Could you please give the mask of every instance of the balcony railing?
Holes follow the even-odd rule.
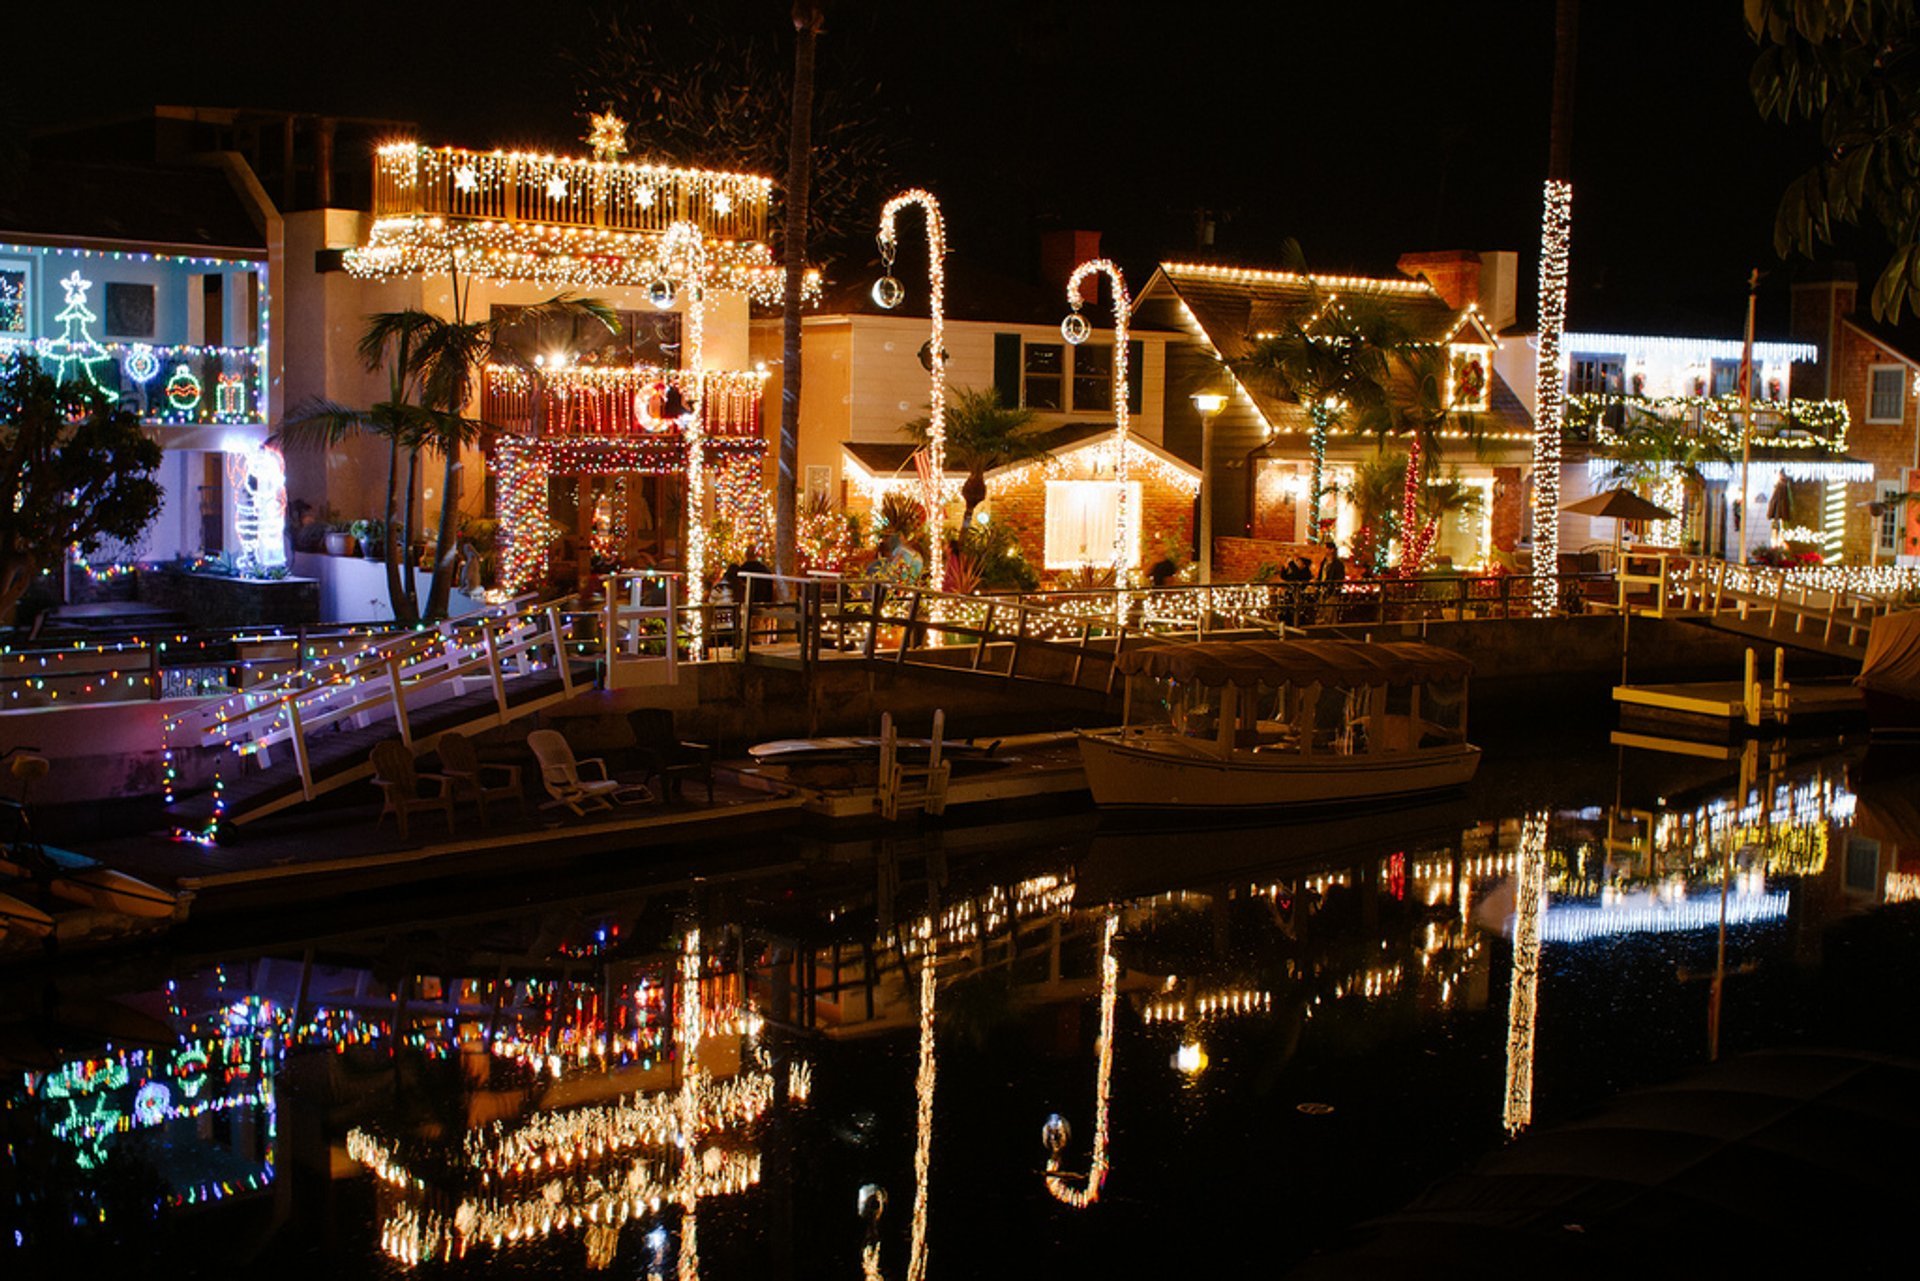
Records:
[[[414,216],[603,229],[630,233],[663,233],[676,221],[692,222],[706,237],[744,241],[764,240],[771,180],[754,175],[527,153],[428,147],[408,142],[382,146],[375,160],[373,213],[377,219]]]
[[[499,365],[489,367],[482,382],[482,420],[510,434],[548,438],[653,439],[671,442],[681,439],[687,404],[693,399],[690,374],[653,366],[577,367],[561,371],[524,369]],[[762,438],[761,401],[765,375],[757,371],[709,371],[704,375],[701,420],[705,435],[716,442],[757,441]]]
[[[1618,444],[1638,426],[1655,418],[1680,427],[1685,433],[1699,435],[1737,453],[1742,435],[1740,398],[1736,395],[1667,397],[1651,397],[1620,394],[1581,393],[1569,396],[1566,422],[1569,436],[1603,446]],[[1752,402],[1753,440],[1757,445],[1793,447],[1844,454],[1850,416],[1844,400],[1799,400],[1777,401],[1756,399]]]
[[[64,372],[69,379],[89,380],[147,423],[173,425],[264,423],[267,419],[262,376],[265,351],[261,348],[107,342],[69,345],[59,340],[0,340],[0,354],[28,352],[37,355],[43,367]]]

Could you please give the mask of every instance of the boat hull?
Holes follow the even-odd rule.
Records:
[[[1390,801],[1442,792],[1465,785],[1476,773],[1482,752],[1470,744],[1411,753],[1392,753],[1375,756],[1276,756],[1270,761],[1222,760],[1172,755],[1094,732],[1079,738],[1088,784],[1097,806],[1121,809],[1202,809],[1244,811],[1319,808]]]

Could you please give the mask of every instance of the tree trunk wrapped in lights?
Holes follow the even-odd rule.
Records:
[[[1562,420],[1565,406],[1561,343],[1564,331],[1571,211],[1570,140],[1578,6],[1576,0],[1556,0],[1555,51],[1548,176],[1544,188],[1539,277],[1539,333],[1536,370],[1533,525],[1534,606],[1537,613],[1550,614],[1558,608],[1558,534]]]

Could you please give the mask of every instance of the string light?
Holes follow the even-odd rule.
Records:
[[[929,581],[936,590],[945,586],[945,537],[942,518],[945,471],[945,368],[947,353],[944,346],[945,258],[947,250],[943,216],[937,197],[923,188],[914,188],[893,197],[882,209],[878,239],[886,273],[882,280],[891,280],[891,267],[897,248],[896,218],[900,211],[915,204],[922,208],[929,251],[929,310],[931,330],[926,361],[930,376],[929,407],[925,469],[921,487],[927,527]]]
[[[1564,394],[1561,344],[1564,331],[1570,231],[1572,184],[1566,180],[1548,179],[1544,188],[1539,290],[1539,334],[1536,365],[1536,404],[1533,461],[1533,597],[1536,614],[1549,615],[1558,610],[1558,565],[1559,477]]]
[[[1509,1004],[1503,1120],[1509,1135],[1519,1133],[1532,1119],[1533,1061],[1543,919],[1547,909],[1546,868],[1547,813],[1540,811],[1528,815],[1523,824],[1519,858]]]
[[[1049,1153],[1045,1181],[1048,1192],[1061,1202],[1079,1210],[1098,1202],[1109,1170],[1108,1152],[1114,1020],[1117,996],[1118,964],[1112,947],[1119,921],[1118,910],[1109,910],[1102,924],[1100,955],[1101,990],[1096,1074],[1095,1125],[1091,1163],[1084,1185],[1076,1188],[1059,1173],[1060,1151],[1065,1141],[1064,1121],[1057,1130],[1051,1121],[1046,1130]]]
[[[1083,282],[1090,276],[1104,274],[1112,282],[1114,325],[1112,391],[1115,419],[1112,459],[1116,490],[1116,503],[1113,564],[1116,587],[1123,589],[1115,597],[1116,622],[1124,624],[1129,602],[1124,590],[1130,583],[1130,566],[1138,561],[1138,535],[1133,532],[1128,519],[1129,429],[1128,330],[1132,305],[1121,269],[1111,260],[1104,258],[1084,261],[1075,268],[1066,283],[1066,297],[1072,313],[1063,324],[1063,335],[1075,342],[1068,328],[1073,320],[1080,320],[1081,340],[1086,336],[1086,321],[1080,315]]]

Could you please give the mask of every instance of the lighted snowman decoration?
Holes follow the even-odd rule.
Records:
[[[228,455],[229,481],[236,495],[235,528],[238,545],[237,567],[242,575],[260,578],[285,569],[287,562],[284,534],[287,501],[284,459],[277,449],[257,447]]]

